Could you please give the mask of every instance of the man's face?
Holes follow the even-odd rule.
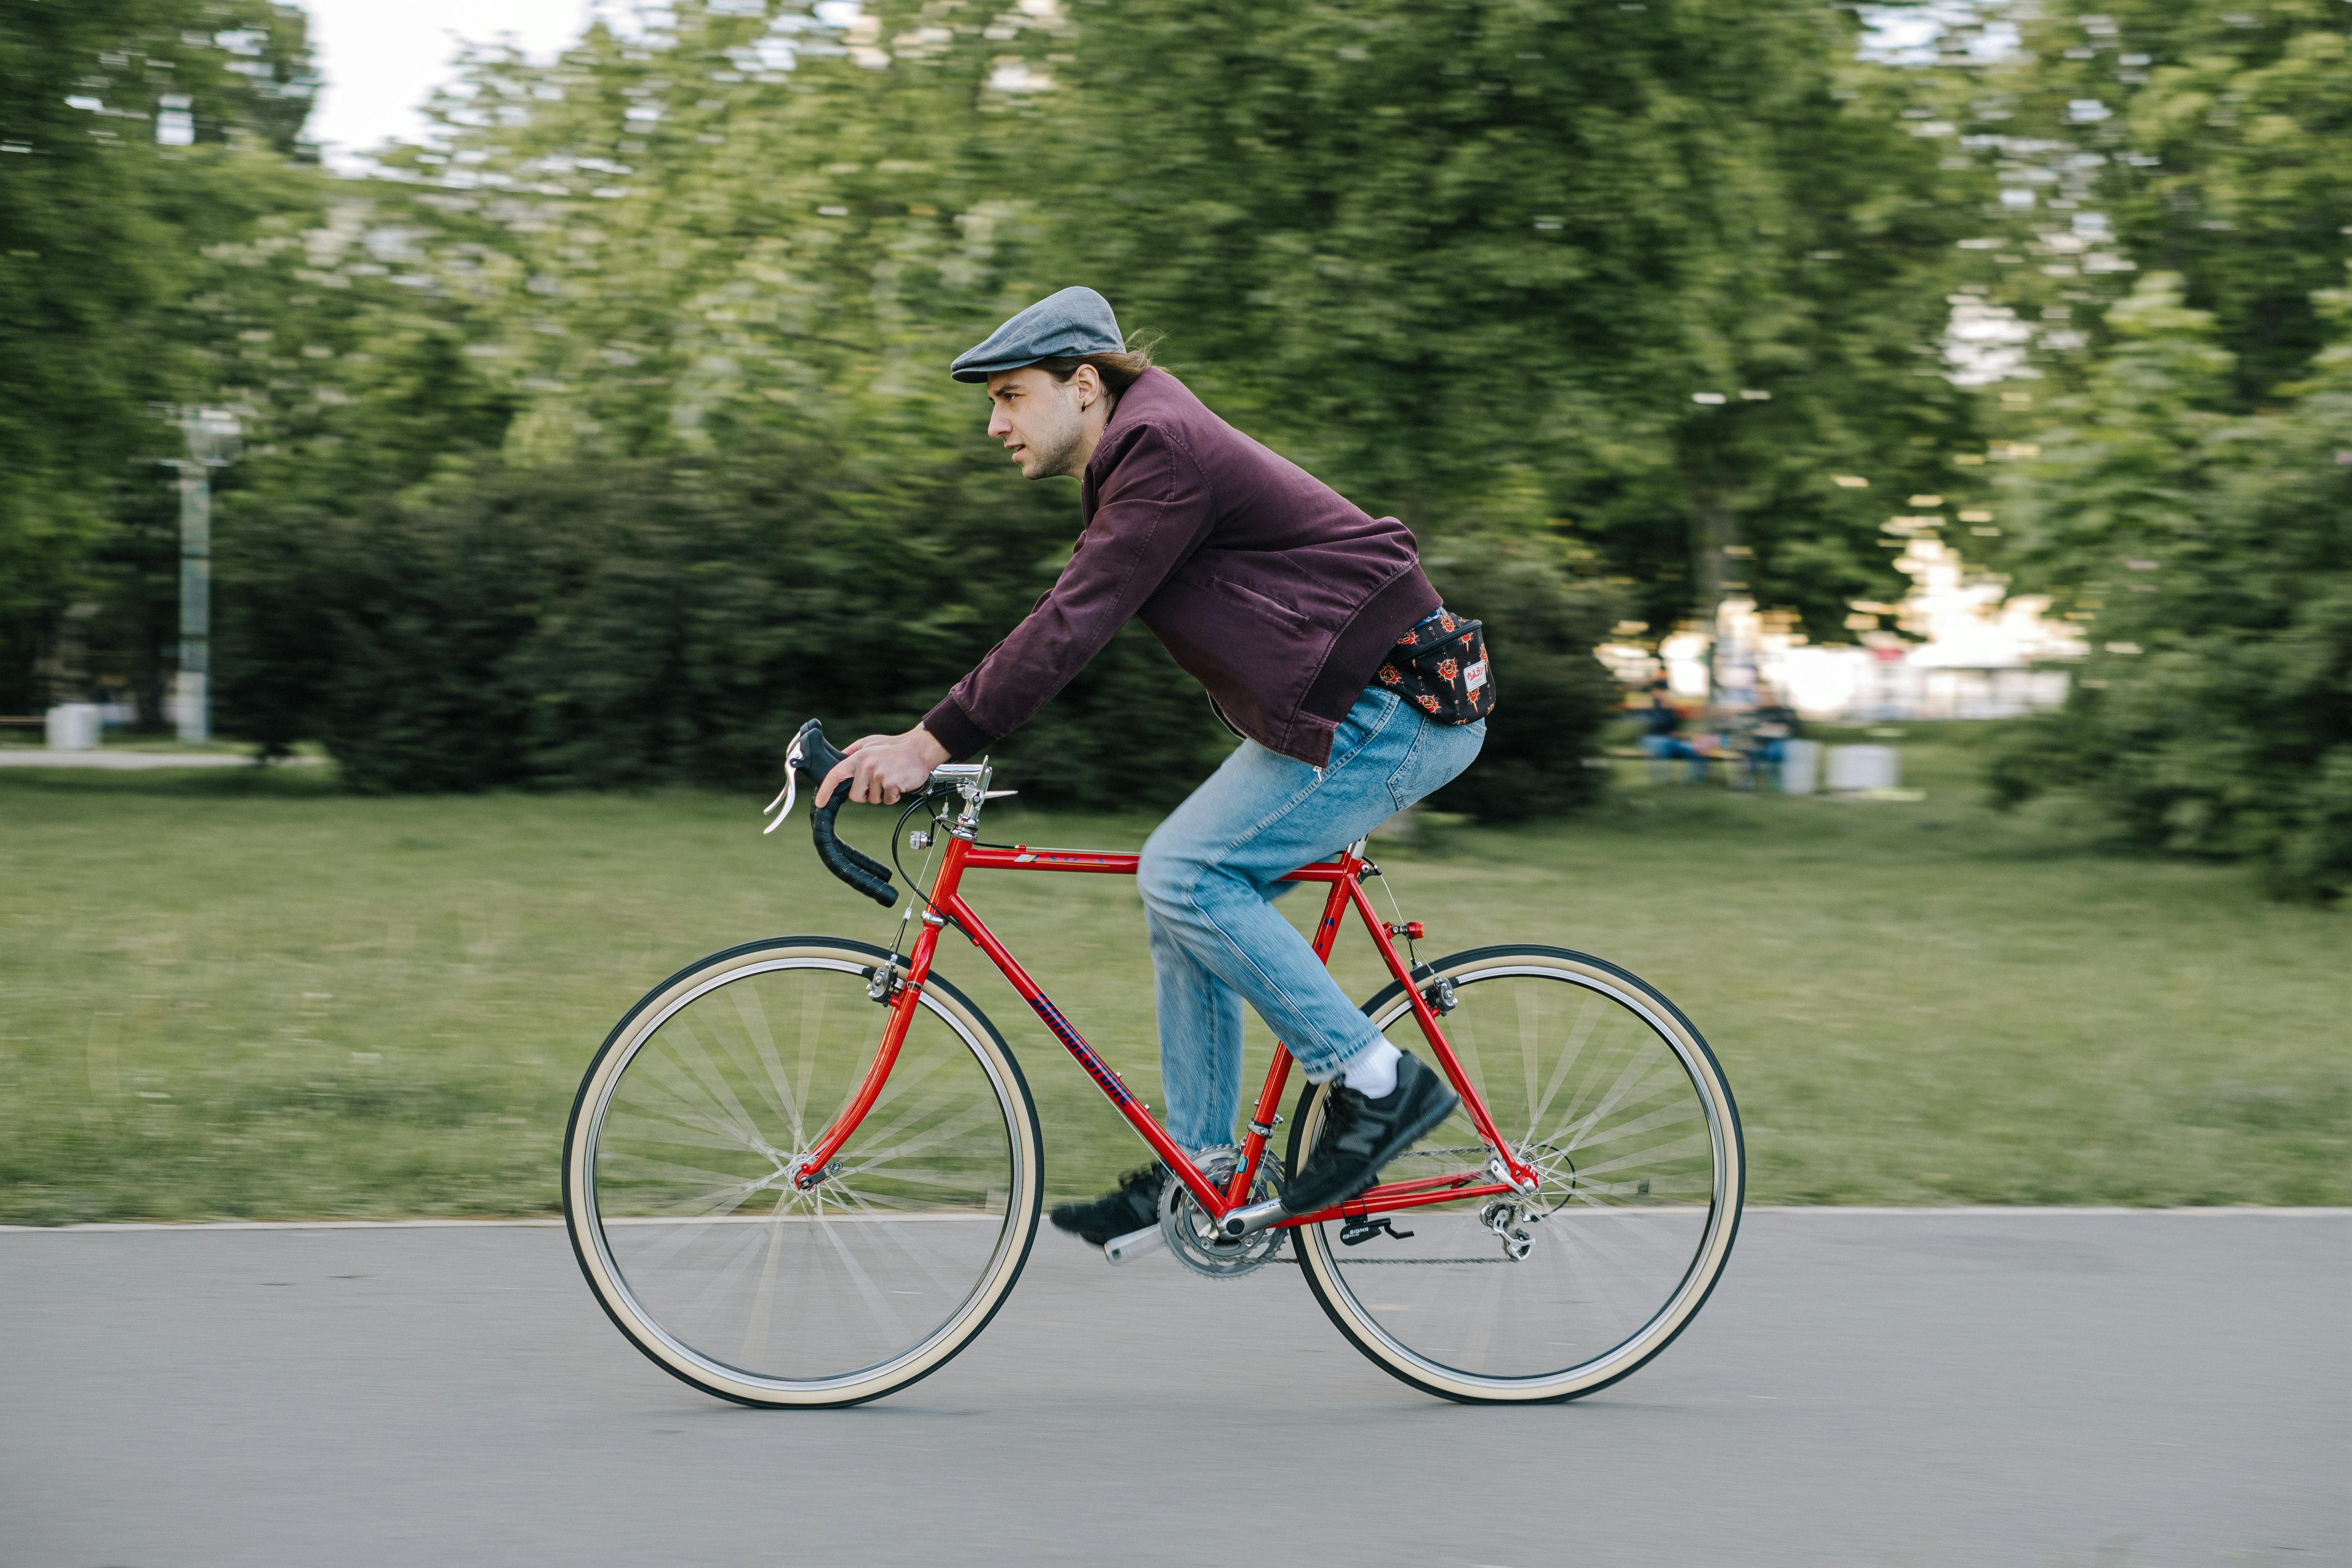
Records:
[[[987,382],[992,408],[987,434],[1002,441],[1027,479],[1076,475],[1086,434],[1086,419],[1078,403],[1086,373],[1061,383],[1045,371],[1033,366],[994,374]]]

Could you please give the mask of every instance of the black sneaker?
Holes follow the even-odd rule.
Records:
[[[1164,1163],[1157,1162],[1121,1176],[1118,1189],[1090,1203],[1063,1205],[1053,1210],[1050,1217],[1055,1226],[1096,1246],[1158,1223],[1159,1201],[1171,1173]]]
[[[1313,1153],[1283,1193],[1284,1206],[1291,1215],[1309,1214],[1351,1198],[1374,1184],[1381,1168],[1454,1111],[1459,1100],[1440,1076],[1408,1053],[1399,1060],[1396,1087],[1389,1095],[1373,1100],[1340,1083],[1331,1090],[1325,1125]]]

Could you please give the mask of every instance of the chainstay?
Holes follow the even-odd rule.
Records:
[[[1486,1265],[1509,1265],[1521,1260],[1502,1257],[1414,1258],[1335,1258],[1335,1261],[1345,1267]],[[1466,1155],[1489,1156],[1493,1152],[1483,1144],[1433,1149],[1415,1149],[1396,1156],[1399,1160],[1415,1158],[1436,1158]],[[1299,1262],[1295,1246],[1288,1253],[1267,1260],[1296,1265]]]

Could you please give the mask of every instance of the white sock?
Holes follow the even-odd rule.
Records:
[[[1383,1038],[1360,1053],[1343,1070],[1342,1082],[1370,1099],[1384,1098],[1395,1089],[1397,1079],[1397,1065],[1403,1053]]]

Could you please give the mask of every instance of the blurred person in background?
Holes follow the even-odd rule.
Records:
[[[1749,720],[1745,747],[1745,788],[1757,788],[1760,775],[1769,768],[1774,784],[1780,784],[1787,742],[1798,737],[1797,715],[1778,692],[1768,689],[1766,701],[1755,710]]]
[[[1664,764],[1676,759],[1688,762],[1690,782],[1704,783],[1706,775],[1706,755],[1683,736],[1684,716],[1671,702],[1668,682],[1659,678],[1651,683],[1649,706],[1641,710],[1641,747],[1650,763],[1654,777],[1661,773]]]
[[[1384,1040],[1271,901],[1297,866],[1328,856],[1460,774],[1480,751],[1494,691],[1481,640],[1447,611],[1421,568],[1414,536],[1398,519],[1374,519],[1313,477],[1223,422],[1146,352],[1128,348],[1108,300],[1091,289],[1071,287],[1016,315],[950,366],[955,378],[988,386],[989,426],[1026,479],[1078,479],[1084,530],[1060,578],[1003,640],[909,731],[861,739],[818,789],[820,802],[846,776],[856,802],[891,802],[926,784],[938,764],[980,753],[1041,710],[1131,619],[1140,619],[1205,690],[1242,744],[1149,838],[1138,876],[1150,925],[1168,1131],[1193,1155],[1230,1144],[1240,1103],[1244,1000],[1255,1008],[1314,1081],[1340,1080],[1330,1130],[1283,1194],[1292,1213],[1326,1207],[1370,1186],[1382,1165],[1452,1111],[1457,1100],[1440,1075]],[[1155,1161],[1094,1202],[1057,1207],[1055,1226],[1094,1244],[1154,1225],[1170,1171]]]

